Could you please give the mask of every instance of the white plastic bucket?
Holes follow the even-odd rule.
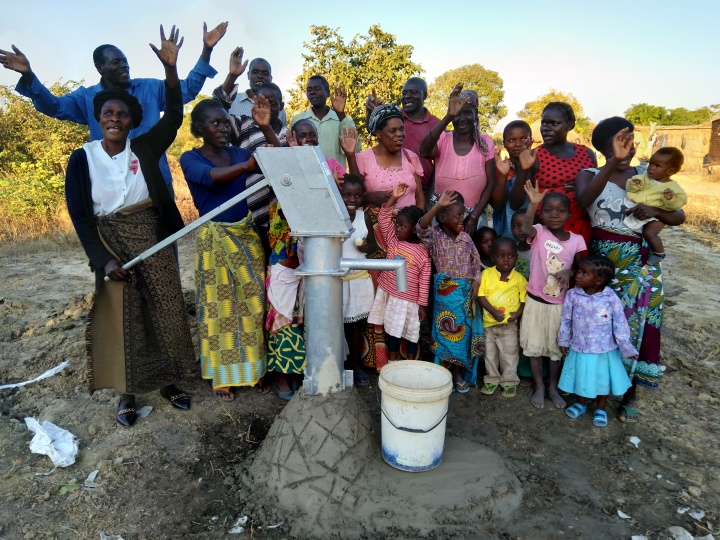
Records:
[[[438,466],[442,461],[448,405],[448,397],[453,391],[452,374],[441,366],[428,362],[407,360],[390,363],[381,369],[379,380],[379,387],[382,391],[381,406],[381,434],[383,459],[390,465],[401,470],[415,472],[427,471]]]

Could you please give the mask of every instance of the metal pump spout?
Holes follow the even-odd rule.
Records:
[[[399,293],[408,291],[407,274],[407,268],[406,261],[400,258],[391,260],[371,259],[354,259],[340,258],[340,269],[370,270],[383,271],[395,271],[396,287]]]

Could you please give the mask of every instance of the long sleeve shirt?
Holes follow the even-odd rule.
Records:
[[[396,288],[395,273],[391,271],[382,271],[378,281],[378,286],[391,295],[423,306],[427,305],[431,276],[431,260],[427,250],[422,243],[416,244],[398,240],[392,219],[393,209],[381,207],[378,217],[378,222],[382,235],[387,247],[387,254],[386,259],[394,259],[401,258],[406,259],[408,288],[407,292],[398,292]]]
[[[614,291],[609,287],[593,295],[589,295],[581,288],[576,287],[566,293],[558,338],[558,345],[564,347],[572,347],[576,352],[597,354],[608,352],[619,348],[623,356],[627,358],[638,355],[638,351],[633,346],[630,341],[630,329],[620,300]]]
[[[101,83],[87,87],[82,86],[71,92],[62,96],[55,96],[33,75],[32,81],[28,84],[23,77],[16,86],[16,92],[31,99],[36,110],[48,116],[62,120],[68,120],[89,126],[90,140],[98,140],[103,138],[102,130],[94,115],[93,100],[96,94],[105,89]],[[148,132],[160,119],[160,113],[166,109],[165,81],[153,78],[131,79],[127,92],[139,100],[143,111],[142,123],[130,132],[129,138],[134,139]],[[185,80],[180,81],[180,87],[183,103],[187,103],[196,98],[208,77],[213,78],[217,72],[204,59],[200,58]],[[173,183],[167,159],[163,153],[159,163],[162,174],[167,184]]]
[[[346,157],[340,146],[339,138],[342,134],[343,127],[349,127],[354,128],[355,124],[352,118],[347,116],[341,121],[334,110],[330,109],[326,115],[321,119],[316,116],[310,108],[293,116],[291,127],[300,120],[306,119],[311,121],[315,126],[318,133],[318,138],[319,144],[325,158],[332,158],[339,162],[343,167],[347,167],[347,162]],[[359,137],[356,146],[356,152],[359,153],[361,149],[361,141]]]
[[[184,224],[181,216],[165,184],[158,165],[158,159],[172,143],[183,120],[183,111],[179,87],[167,88],[167,101],[168,107],[165,114],[149,132],[129,141],[133,152],[138,158],[149,193],[158,214],[157,241],[161,240],[181,229]],[[81,148],[71,154],[67,166],[65,184],[65,192],[68,211],[76,232],[87,255],[92,269],[98,272],[99,279],[104,276],[104,265],[114,257],[100,239],[94,216],[92,193],[92,183],[85,150]]]

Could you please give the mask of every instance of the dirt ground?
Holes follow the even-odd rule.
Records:
[[[0,539],[29,539],[86,540],[119,534],[126,540],[224,537],[237,518],[248,516],[245,533],[227,538],[288,539],[290,524],[304,516],[283,514],[268,501],[255,499],[248,472],[253,456],[284,404],[273,394],[261,396],[252,389],[240,390],[234,403],[221,403],[211,397],[207,383],[191,373],[182,387],[193,395],[193,410],[181,413],[156,393],[140,396],[137,404],[154,406],[152,413],[129,430],[117,425],[114,416],[118,395],[111,390],[87,394],[83,328],[94,280],[79,246],[63,247],[48,254],[40,244],[0,254],[0,385],[32,379],[67,358],[72,365],[54,377],[20,389],[0,390]],[[464,516],[450,529],[439,525],[430,538],[528,539],[533,538],[627,538],[639,534],[658,539],[668,526],[682,526],[698,538],[720,529],[720,437],[717,416],[720,409],[720,335],[717,330],[717,308],[720,303],[720,254],[711,241],[681,228],[663,233],[670,256],[664,264],[667,299],[663,333],[663,356],[667,370],[659,393],[641,392],[641,423],[623,426],[614,419],[606,430],[592,427],[589,417],[573,422],[549,405],[541,412],[529,406],[530,384],[524,380],[516,400],[482,396],[476,388],[466,395],[451,395],[447,434],[484,445],[504,457],[525,490],[520,508],[508,520],[489,520],[484,516]],[[34,474],[52,469],[50,459],[29,452],[31,435],[22,420],[28,416],[51,421],[77,435],[80,448],[76,464],[42,477]],[[192,304],[192,240],[180,244],[182,275],[188,303]],[[375,375],[370,388],[358,390],[375,420],[379,419],[379,392]],[[387,538],[413,538],[412,523],[397,523]],[[95,468],[99,469],[94,492],[77,488]],[[706,513],[699,521],[688,514],[696,509]],[[342,523],[337,524],[336,538],[346,538]],[[632,435],[642,440],[637,449],[628,441]],[[690,512],[678,513],[678,507],[690,507]],[[618,509],[632,518],[620,519]]]

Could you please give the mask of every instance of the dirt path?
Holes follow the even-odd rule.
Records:
[[[236,518],[247,515],[256,527],[300,520],[302,516],[282,516],[269,503],[252,498],[253,486],[247,485],[247,466],[283,404],[275,395],[258,396],[252,389],[243,389],[234,403],[225,404],[210,398],[207,383],[191,375],[183,387],[195,396],[191,413],[180,413],[156,394],[140,396],[139,405],[153,405],[153,413],[130,430],[117,426],[113,415],[118,395],[112,391],[99,391],[90,397],[85,388],[83,325],[93,281],[82,252],[76,246],[48,256],[33,253],[0,257],[0,384],[31,379],[67,358],[72,365],[58,376],[21,389],[0,391],[0,539],[98,539],[101,531],[131,540],[192,538],[207,539],[224,536]],[[663,352],[667,369],[660,394],[641,393],[642,423],[626,427],[613,420],[604,431],[592,427],[590,421],[570,422],[561,411],[531,409],[529,383],[523,382],[517,400],[484,397],[477,391],[451,397],[448,434],[483,444],[503,456],[525,490],[522,505],[509,521],[486,520],[484,516],[467,516],[460,528],[434,530],[430,538],[629,538],[634,534],[657,538],[668,526],[679,525],[698,536],[717,531],[720,499],[720,440],[717,417],[720,406],[720,334],[717,330],[717,309],[720,304],[720,253],[685,229],[664,232],[669,255],[664,267],[668,300],[665,314]],[[34,476],[51,468],[49,458],[29,453],[27,445],[31,437],[22,420],[27,416],[50,420],[79,437],[80,450],[76,464],[47,476]],[[186,299],[192,303],[192,243],[185,242],[180,249]],[[379,414],[376,380],[360,392],[376,420]],[[96,491],[72,490],[94,469],[99,469]],[[287,538],[287,527],[253,532],[252,538]],[[398,523],[392,538],[412,538],[412,524]],[[677,511],[679,506],[705,510],[705,517],[698,521]],[[638,449],[628,443],[631,435],[642,439]],[[337,538],[343,538],[343,523],[338,523]],[[619,519],[618,508],[633,518]]]

